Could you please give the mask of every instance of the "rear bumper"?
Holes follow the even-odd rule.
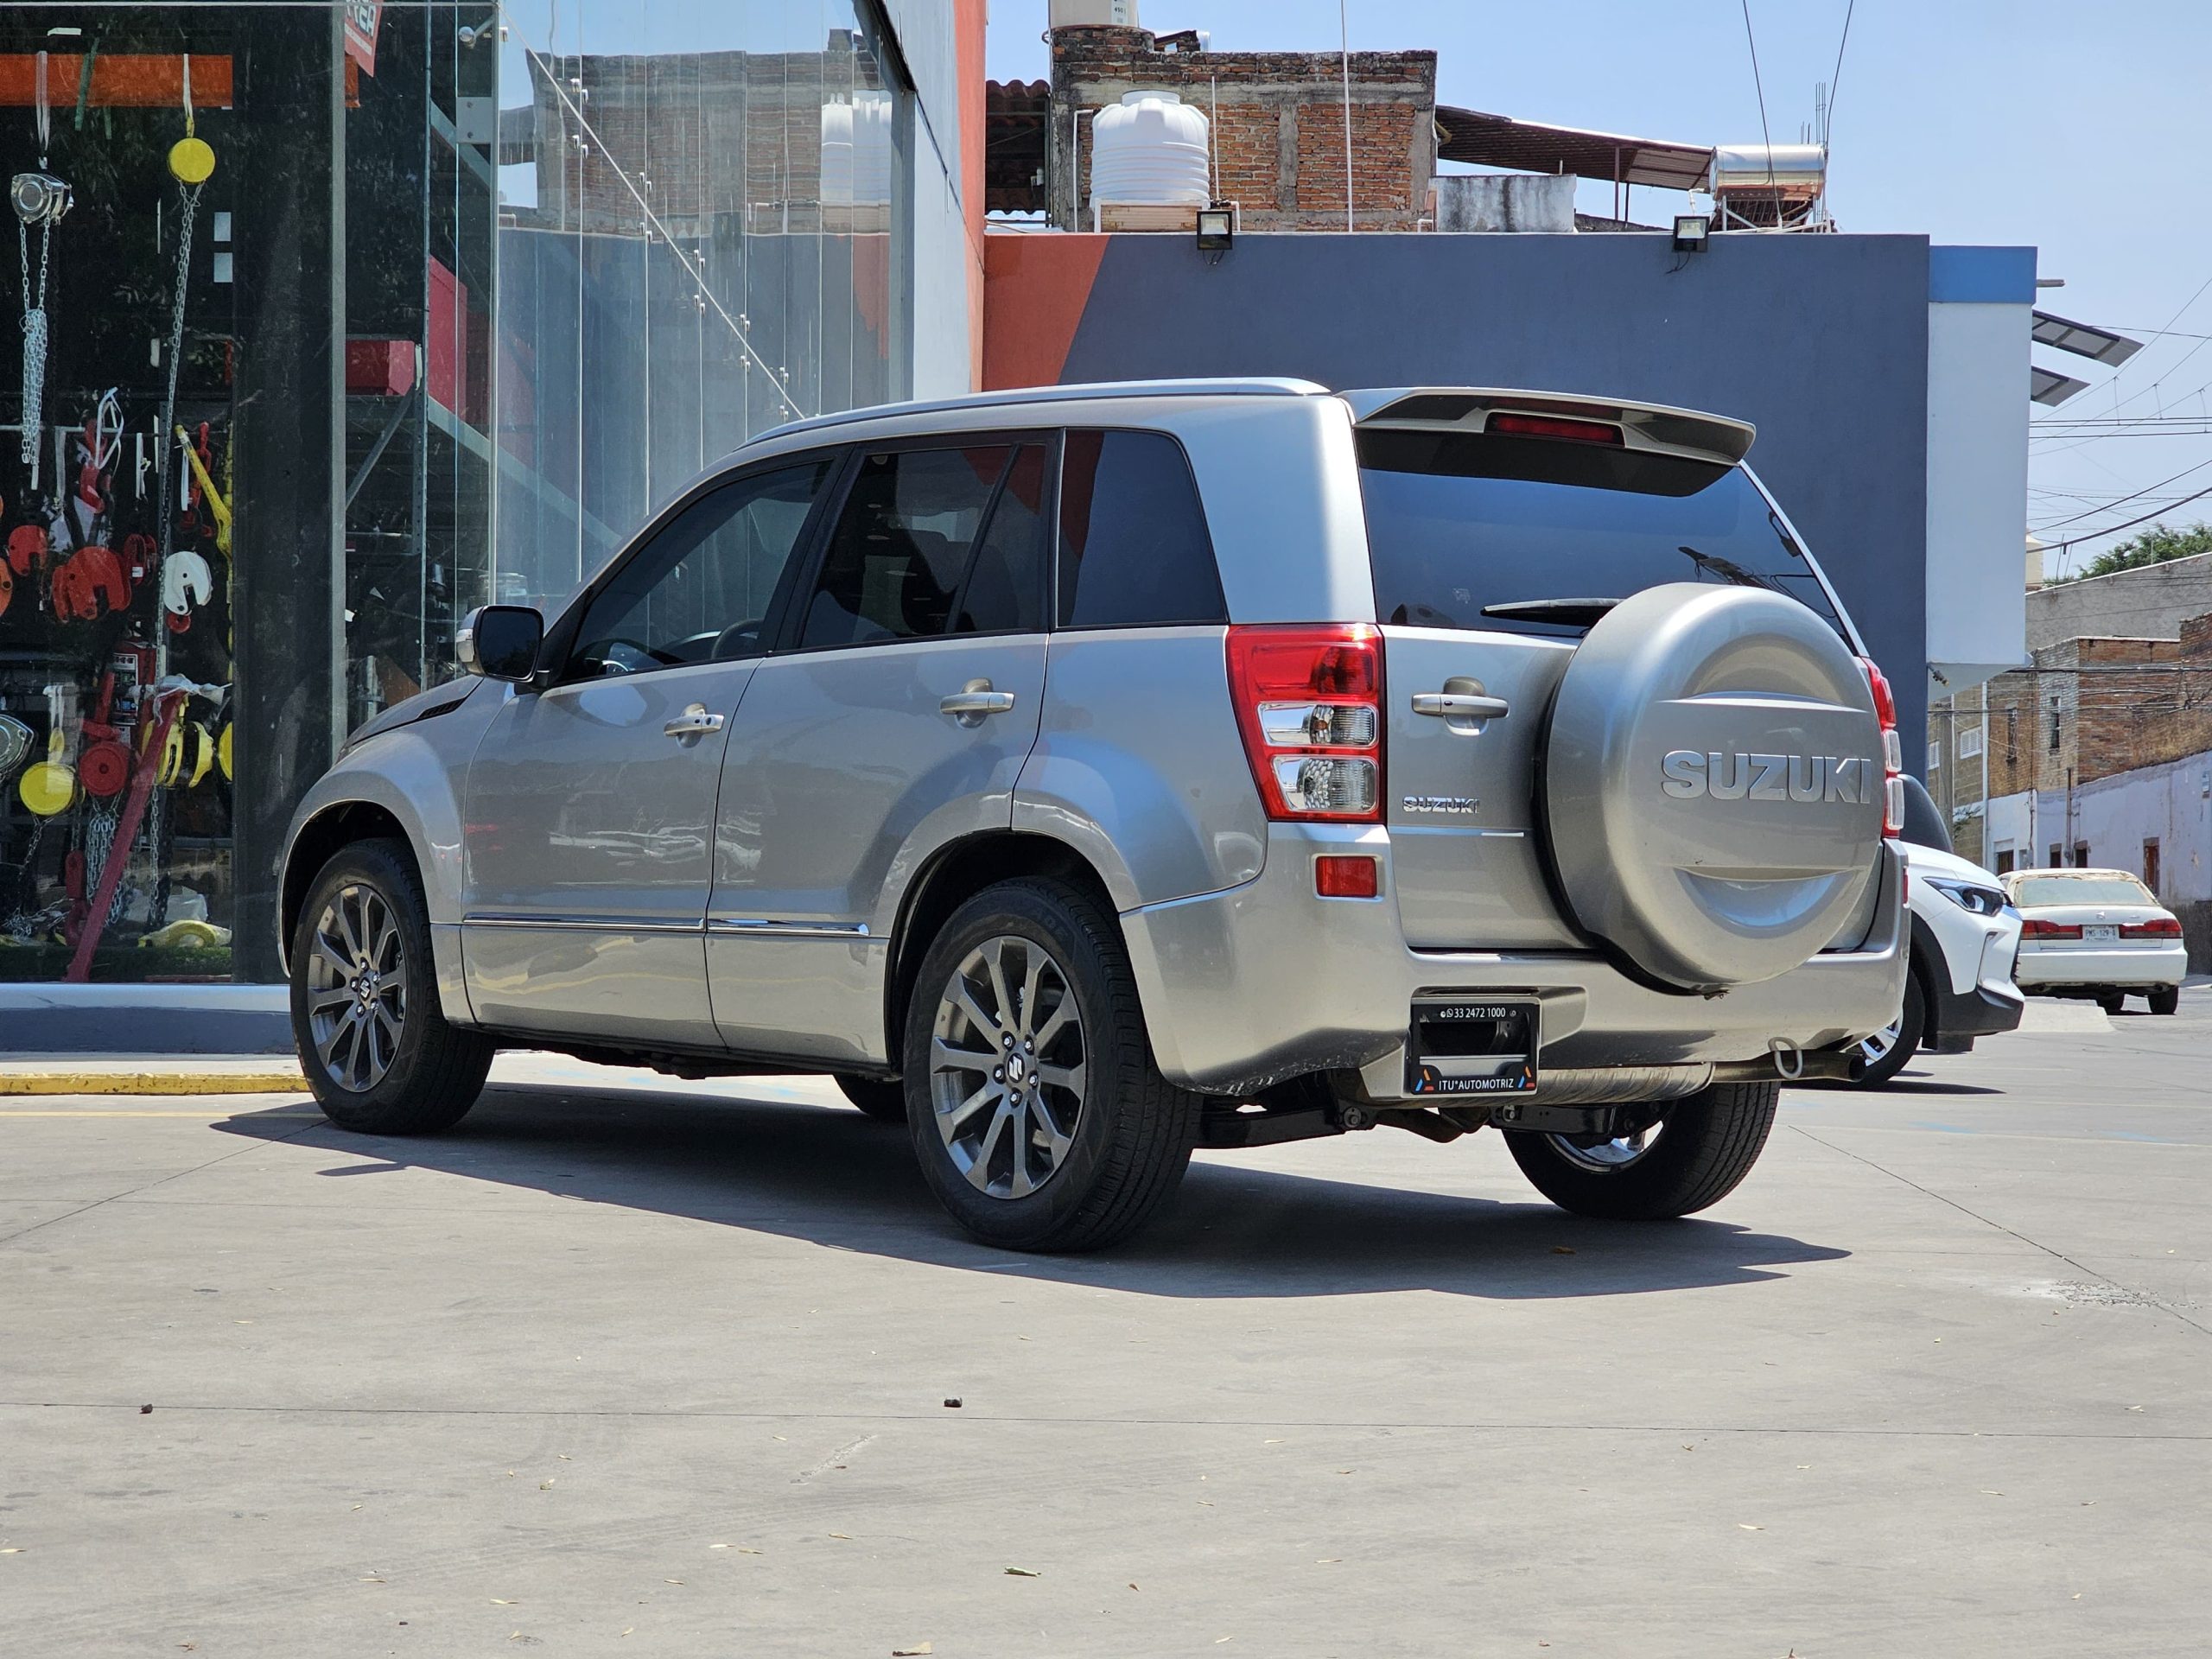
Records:
[[[1813,1050],[1852,1040],[1892,1020],[1903,995],[1906,963],[1898,858],[1885,848],[1874,929],[1858,950],[1826,953],[1781,977],[1709,997],[1659,992],[1631,980],[1596,954],[1550,951],[1414,951],[1404,944],[1389,880],[1389,833],[1380,828],[1274,824],[1262,874],[1236,889],[1124,912],[1122,919],[1157,1059],[1170,1079],[1205,1092],[1243,1093],[1306,1071],[1362,1070],[1370,1098],[1403,1099],[1403,1055],[1413,997],[1434,993],[1534,995],[1541,1004],[1541,1066],[1551,1071],[1694,1065],[1759,1059],[1777,1039]],[[1374,900],[1319,899],[1313,891],[1312,856],[1324,851],[1373,853],[1382,863],[1382,893]]]
[[[1934,1053],[1968,1052],[1977,1038],[2013,1031],[2022,1022],[2025,1000],[2009,987],[1999,988],[1982,983],[1963,993],[1943,988],[1933,988],[1933,1028],[1923,1045]]]
[[[2174,986],[2181,984],[2188,971],[2186,944],[2177,940],[2169,945],[2118,946],[2104,949],[2069,946],[2048,947],[2023,944],[2014,970],[2015,982],[2024,989],[2041,991]]]

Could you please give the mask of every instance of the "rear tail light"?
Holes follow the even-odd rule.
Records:
[[[2029,939],[2078,940],[2082,938],[2082,928],[2077,925],[2069,925],[2031,918],[2023,923],[2022,938]]]
[[[2169,917],[2121,925],[2120,935],[2126,938],[2179,938],[2183,937],[2183,927],[2177,919]]]
[[[1330,855],[1319,856],[1314,861],[1316,893],[1322,897],[1369,899],[1377,897],[1380,890],[1378,861],[1373,855]]]
[[[1867,680],[1882,733],[1882,756],[1885,772],[1884,813],[1884,836],[1893,838],[1902,835],[1905,805],[1903,760],[1894,695],[1886,677],[1871,658],[1858,658]]]
[[[1239,727],[1265,810],[1271,819],[1376,822],[1382,817],[1382,641],[1371,624],[1230,627],[1226,639],[1227,668]]]
[[[1488,434],[1521,435],[1624,447],[1624,441],[1621,429],[1612,424],[1516,413],[1499,412],[1489,416],[1484,430]]]

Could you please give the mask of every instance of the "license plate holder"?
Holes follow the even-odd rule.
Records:
[[[2116,925],[2085,925],[2083,928],[2084,943],[2102,944],[2118,943],[2119,931]]]
[[[1437,995],[1413,1000],[1406,1064],[1406,1091],[1414,1096],[1526,1096],[1536,1092],[1541,1046],[1541,1007],[1534,997]]]

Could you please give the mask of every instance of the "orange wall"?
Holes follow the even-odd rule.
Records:
[[[986,390],[1058,384],[1085,309],[1109,238],[1106,235],[1000,232],[984,238],[985,301],[981,387]]]
[[[986,238],[984,230],[985,45],[988,0],[955,0],[954,16],[959,96],[958,104],[960,188],[970,251],[967,285],[972,381],[980,388],[984,367],[985,292],[987,283]]]

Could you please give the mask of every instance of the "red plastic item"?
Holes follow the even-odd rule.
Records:
[[[350,395],[399,397],[413,390],[416,353],[410,341],[394,340],[356,340],[348,341],[346,349],[346,391]]]
[[[121,562],[109,548],[92,544],[54,568],[51,586],[56,613],[68,620],[94,620],[105,614],[127,607],[130,591]]]
[[[1379,895],[1379,863],[1374,856],[1325,855],[1314,859],[1316,894],[1330,898],[1371,899]]]
[[[131,761],[129,749],[118,740],[119,733],[111,721],[115,683],[112,669],[104,675],[97,715],[84,722],[83,734],[88,741],[77,761],[78,781],[90,796],[106,799],[120,792],[128,782]]]
[[[154,723],[131,776],[128,797],[120,813],[112,844],[64,979],[70,982],[86,982],[91,962],[145,813],[147,801],[159,769],[168,731],[186,704],[186,693],[175,691],[161,696]]]
[[[51,548],[45,528],[34,524],[23,524],[9,532],[6,543],[6,557],[16,577],[32,577],[47,559]]]
[[[2184,935],[2181,923],[2176,918],[2165,917],[2141,922],[2122,925],[2120,935],[2124,938],[2180,938]]]
[[[1383,718],[1382,707],[1382,650],[1381,632],[1370,624],[1231,626],[1226,639],[1227,669],[1236,716],[1264,810],[1273,820],[1380,822],[1382,816]],[[1306,757],[1362,761],[1374,766],[1371,798],[1364,807],[1327,808],[1293,807],[1286,798],[1276,763]],[[1323,741],[1269,741],[1262,724],[1262,705],[1302,703],[1325,714],[1367,710],[1374,735],[1371,743],[1349,744]]]
[[[1529,436],[1624,447],[1624,440],[1621,429],[1610,424],[1532,415],[1501,412],[1490,415],[1484,428],[1486,434]]]
[[[1897,838],[1903,834],[1904,812],[1904,768],[1894,695],[1885,673],[1871,658],[1858,658],[1868,682],[1882,734],[1885,775],[1885,837]]]

